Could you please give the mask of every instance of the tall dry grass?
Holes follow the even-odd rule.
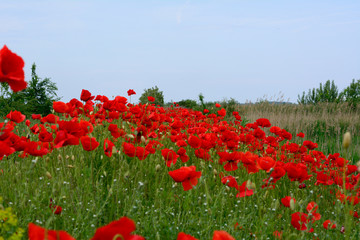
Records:
[[[353,141],[349,154],[350,158],[354,161],[359,160],[360,152],[359,144],[360,142],[360,108],[354,109],[346,103],[337,104],[331,103],[325,103],[314,105],[282,104],[277,104],[264,101],[262,103],[239,105],[235,108],[243,118],[250,122],[252,122],[259,118],[268,118],[272,124],[288,130],[294,136],[301,131],[305,134],[305,138],[319,143],[319,150],[323,151],[325,154],[343,151],[341,145],[343,134],[348,131],[351,133]],[[297,140],[301,142],[302,138]]]

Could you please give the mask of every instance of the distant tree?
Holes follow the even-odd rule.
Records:
[[[16,110],[20,111],[27,116],[30,116],[32,113],[46,115],[50,113],[52,108],[52,101],[58,101],[59,99],[56,92],[58,89],[55,83],[48,78],[41,79],[36,73],[36,67],[35,62],[32,66],[32,70],[31,79],[28,84],[27,88],[19,92],[12,92],[7,84],[1,83],[0,92],[0,114],[3,116],[12,110]]]
[[[144,104],[149,103],[148,98],[148,96],[151,96],[155,98],[154,104],[157,105],[163,106],[164,104],[164,96],[162,90],[161,92],[157,86],[154,87],[146,89],[144,89],[144,91],[140,98],[139,99],[140,103]]]
[[[309,89],[307,94],[306,95],[305,90],[302,95],[298,95],[298,103],[301,104],[315,104],[321,102],[339,102],[340,100],[338,88],[335,84],[333,79],[330,83],[330,80],[327,80],[325,84],[320,83],[320,84],[319,88],[317,88]]]
[[[346,88],[340,94],[340,98],[344,101],[349,103],[352,107],[356,108],[357,105],[360,101],[360,79],[356,81],[353,79],[350,85]]]
[[[36,113],[45,115],[50,113],[52,108],[53,101],[58,101],[59,99],[56,92],[58,89],[55,83],[50,80],[50,78],[46,78],[42,79],[36,74],[36,67],[35,62],[32,66],[32,75],[31,73],[32,78],[28,84],[28,86],[25,90],[25,98],[27,102],[28,107],[28,111],[32,113]]]
[[[203,111],[206,107],[204,100],[204,96],[201,92],[198,97],[199,97],[199,100],[201,105],[203,109]]]
[[[196,101],[195,100],[187,99],[186,100],[182,100],[176,103],[179,105],[179,106],[191,109],[195,109],[198,106]]]

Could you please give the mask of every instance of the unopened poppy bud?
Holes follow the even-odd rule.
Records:
[[[218,173],[216,169],[214,169],[213,172],[214,175],[217,175]]]
[[[57,158],[59,159],[57,160],[62,160],[62,156],[59,154]]]
[[[290,209],[293,210],[295,209],[295,202],[293,198],[291,198],[290,203]]]
[[[67,165],[68,168],[74,168],[74,166],[72,165]]]
[[[118,151],[117,150],[114,146],[112,149],[112,153],[114,154]]]
[[[73,155],[72,154],[71,158],[74,162],[75,159],[75,156]]]
[[[360,172],[360,161],[358,161],[356,165],[357,167],[357,171]]]
[[[143,136],[141,136],[141,142],[145,143],[146,141],[145,137]]]
[[[159,171],[161,168],[160,164],[157,164],[155,169],[157,170],[155,171]]]
[[[249,180],[248,180],[246,184],[246,188],[250,189],[251,190],[255,189],[256,187],[255,183],[254,183]]]
[[[227,186],[225,187],[226,191],[230,191],[230,188]]]
[[[52,175],[48,172],[46,172],[46,177],[49,179],[53,178],[52,177]]]
[[[125,136],[131,139],[134,139],[134,135],[132,134],[128,134]]]
[[[230,198],[234,197],[233,193],[230,193],[229,196]]]
[[[350,132],[346,132],[344,135],[343,140],[343,146],[345,149],[349,149],[348,148],[350,145],[351,141],[351,137]]]
[[[68,155],[66,155],[65,158],[68,159],[71,157]]]

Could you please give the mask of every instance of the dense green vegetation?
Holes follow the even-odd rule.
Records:
[[[4,116],[10,112],[11,110],[15,110],[19,111],[28,117],[32,114],[39,114],[46,115],[50,113],[52,109],[52,102],[60,99],[57,96],[57,89],[56,84],[52,82],[50,78],[46,78],[42,79],[36,73],[36,67],[35,62],[32,66],[31,80],[28,83],[27,88],[21,91],[17,92],[11,91],[8,84],[4,82],[1,83],[0,90],[0,115]]]

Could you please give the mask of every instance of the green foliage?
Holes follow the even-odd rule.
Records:
[[[345,89],[344,90],[340,95],[343,100],[347,102],[354,108],[356,108],[358,102],[359,104],[360,100],[360,79],[356,81],[353,79],[351,84]]]
[[[0,113],[2,116],[7,114],[12,110],[17,110],[28,116],[32,114],[39,114],[46,115],[50,113],[52,108],[52,102],[59,100],[56,92],[58,89],[55,83],[48,78],[41,79],[36,73],[36,67],[35,62],[32,66],[32,77],[28,84],[27,88],[22,91],[16,93],[11,91],[6,83],[1,83],[0,96]]]
[[[203,111],[206,107],[205,103],[204,102],[204,97],[202,93],[200,93],[198,97],[199,97],[199,100],[203,109]]]
[[[18,227],[18,220],[11,207],[4,208],[3,204],[3,200],[1,196],[0,199],[0,240],[8,239],[11,240],[17,240],[22,239],[23,235],[24,235],[24,231],[22,228]]]
[[[227,114],[232,115],[232,113],[236,110],[236,106],[240,105],[239,104],[239,102],[237,102],[234,98],[230,98],[230,100],[224,100],[220,103],[222,107],[226,109]]]
[[[194,109],[198,107],[196,106],[198,106],[196,101],[195,100],[187,99],[186,100],[182,100],[176,103],[181,107],[188,108],[190,109]]]
[[[149,103],[148,98],[148,96],[151,96],[155,98],[154,104],[157,105],[163,106],[164,104],[164,98],[163,91],[160,91],[158,87],[156,86],[151,88],[145,89],[144,90],[144,91],[140,98],[139,99],[140,103],[144,104]]]
[[[338,87],[335,85],[334,80],[330,81],[331,80],[327,80],[325,84],[320,83],[320,84],[319,88],[317,88],[309,89],[307,94],[306,95],[305,90],[302,95],[298,95],[298,103],[301,104],[315,104],[321,102],[340,102]]]

